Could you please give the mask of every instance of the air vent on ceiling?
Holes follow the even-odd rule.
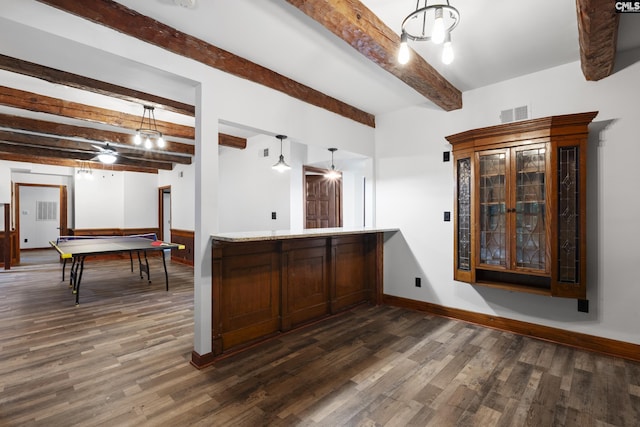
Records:
[[[269,148],[264,148],[264,149],[260,151],[260,157],[269,157]]]
[[[507,123],[515,121],[524,120],[529,119],[529,109],[526,105],[524,106],[517,107],[510,109],[502,110],[500,114],[501,123]]]
[[[196,0],[174,0],[174,2],[175,4],[183,7],[192,9],[195,8],[196,4]]]

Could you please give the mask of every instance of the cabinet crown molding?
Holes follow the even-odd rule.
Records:
[[[518,141],[555,136],[583,134],[588,133],[588,124],[597,116],[598,111],[573,114],[552,116],[508,123],[465,131],[445,137],[455,148],[461,145],[468,147],[475,147],[508,141]]]

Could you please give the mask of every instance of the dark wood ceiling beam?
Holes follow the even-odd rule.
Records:
[[[597,81],[609,76],[613,72],[617,47],[617,38],[619,22],[619,15],[615,12],[613,2],[606,0],[576,0],[577,9],[578,27],[581,61],[581,68],[587,81]]]
[[[429,64],[419,56],[414,54],[410,62],[404,65],[400,65],[397,60],[397,55],[400,45],[400,37],[365,6],[359,0],[286,0],[291,4],[322,25],[362,54],[370,60],[401,80],[431,101],[446,111],[456,110],[462,108],[462,93],[450,83]]]
[[[60,99],[4,86],[0,86],[0,104],[12,107],[36,112],[45,113],[76,119],[120,127],[134,130],[138,128],[142,117],[121,112]],[[158,130],[167,136],[179,137],[189,139],[195,139],[195,132],[193,127],[162,121],[156,121]]]
[[[18,144],[23,144],[38,147],[42,150],[47,149],[56,150],[60,149],[83,153],[87,152],[93,156],[95,156],[97,149],[93,146],[91,142],[80,141],[34,134],[29,134],[4,130],[0,129],[0,141]],[[120,155],[141,160],[185,164],[191,164],[191,157],[151,151],[146,150],[142,148],[130,148],[113,146]]]
[[[101,142],[109,142],[121,145],[130,145],[135,147],[133,140],[133,135],[129,134],[78,126],[46,121],[18,116],[3,114],[0,113],[0,127],[26,131],[35,132],[69,138],[81,138]],[[189,155],[191,156],[195,155],[195,149],[194,145],[181,143],[169,140],[166,140],[166,147],[161,151],[169,153]]]
[[[279,74],[267,68],[254,63],[139,13],[112,0],[37,0],[43,3],[115,30],[182,56],[189,58],[225,72],[263,85],[308,103],[335,113],[371,127],[375,127],[375,116]]]
[[[150,105],[160,109],[166,110],[190,116],[195,116],[195,107],[191,105],[139,91],[78,75],[0,54],[0,68],[9,71],[33,77],[53,83],[71,87],[136,103],[143,105]]]
[[[36,160],[44,157],[49,158],[65,159],[83,161],[90,161],[96,157],[97,152],[77,151],[72,151],[50,147],[46,148],[0,141],[0,153],[10,153],[20,155],[30,159],[29,161]],[[125,166],[130,166],[141,167],[149,169],[154,169],[173,170],[173,164],[171,163],[146,160],[141,160],[133,159],[118,155],[116,162],[120,165]],[[0,154],[0,159],[4,159],[4,155]]]
[[[230,147],[232,148],[245,149],[247,145],[247,139],[230,135],[219,133],[218,137],[219,145]]]
[[[68,167],[80,167],[90,165],[91,169],[96,170],[125,171],[147,173],[158,173],[158,169],[135,166],[115,164],[107,165],[97,162],[87,161],[85,165],[81,165],[83,161],[52,157],[37,157],[30,155],[17,154],[12,152],[3,152],[0,148],[0,160],[50,165]]]

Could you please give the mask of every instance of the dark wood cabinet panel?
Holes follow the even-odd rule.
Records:
[[[359,236],[348,236],[344,237],[337,237],[332,239],[332,266],[333,282],[331,308],[333,313],[361,302],[369,300],[370,296],[370,290],[372,286],[371,276],[367,272],[367,268],[366,239]]]
[[[287,330],[309,321],[325,316],[329,314],[329,291],[327,238],[320,239],[306,239],[294,242],[283,242],[282,254],[283,258],[282,273],[282,329]]]
[[[238,350],[277,334],[337,313],[363,302],[380,303],[382,292],[382,239],[379,232],[334,236],[308,237],[232,242],[213,239],[212,261],[212,358],[221,357],[228,352]]]
[[[9,266],[15,266],[18,262],[18,261],[16,256],[19,250],[17,238],[17,234],[14,230],[9,233],[10,237],[5,242],[5,232],[3,231],[0,232],[0,260],[5,261],[5,253],[9,255]]]
[[[240,343],[250,341],[260,337],[274,333],[279,330],[279,289],[278,258],[277,254],[267,252],[253,255],[249,257],[239,255],[228,257],[222,265],[222,270],[220,296],[220,323],[217,328],[220,332],[224,347],[232,347]]]
[[[181,244],[185,246],[185,250],[171,252],[171,260],[177,262],[192,266],[194,265],[195,241],[194,231],[189,230],[171,229],[171,242]]]

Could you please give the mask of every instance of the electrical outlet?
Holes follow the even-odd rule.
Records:
[[[24,243],[27,243],[28,242],[28,238],[25,238],[24,241]]]
[[[589,311],[589,300],[585,299],[579,299],[577,300],[578,306],[578,311],[581,312],[588,313]]]
[[[416,277],[415,280],[415,287],[421,287],[421,279],[420,277]]]
[[[271,218],[272,220],[276,220],[277,218],[276,212],[272,212],[271,214]]]
[[[450,160],[450,153],[449,151],[445,151],[444,153],[443,151],[443,162],[449,162]]]
[[[445,222],[449,222],[451,219],[451,215],[450,211],[445,211],[444,214],[444,220]]]

